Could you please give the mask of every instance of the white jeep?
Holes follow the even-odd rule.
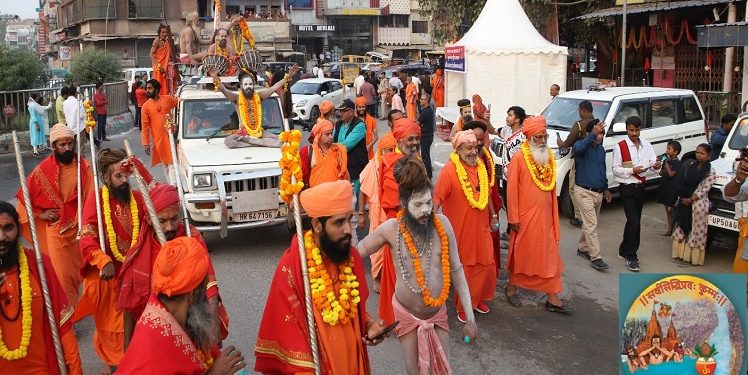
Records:
[[[178,155],[181,180],[190,221],[202,232],[219,232],[221,237],[226,237],[229,230],[252,228],[287,224],[288,206],[280,200],[278,192],[281,171],[278,163],[281,153],[279,148],[261,147],[256,146],[230,149],[224,144],[225,138],[238,129],[238,120],[235,105],[227,100],[223,94],[201,84],[189,84],[180,87],[177,95],[180,99],[176,114],[178,129]],[[284,128],[284,120],[279,97],[274,95],[262,101],[262,124],[265,131],[278,135]]]

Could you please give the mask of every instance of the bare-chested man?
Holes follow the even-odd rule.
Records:
[[[185,25],[181,31],[179,41],[180,55],[179,53],[180,62],[185,63],[195,64],[195,60],[194,55],[197,54],[198,50],[199,39],[196,30],[198,23],[198,16],[197,12],[191,12],[187,14],[185,21]]]
[[[230,59],[235,56],[234,50],[228,43],[228,33],[226,29],[217,29],[215,36],[215,41],[208,49],[207,54],[218,54]]]
[[[273,93],[281,88],[286,82],[285,78],[279,81],[271,87],[266,89],[255,90],[256,75],[252,73],[242,72],[238,77],[240,85],[240,90],[237,94],[228,89],[221,83],[217,84],[219,89],[229,101],[236,104],[236,111],[239,118],[239,132],[228,137],[225,141],[228,147],[232,148],[239,147],[245,147],[249,145],[269,147],[281,147],[282,143],[277,136],[264,130],[261,123],[261,118],[258,124],[255,118],[256,110],[253,103],[257,102],[259,107],[259,102],[264,99],[269,98]],[[299,66],[295,65],[289,69],[289,77],[293,77],[299,70]],[[209,73],[214,79],[218,78],[217,72],[213,70]]]
[[[467,283],[457,250],[454,232],[447,218],[433,213],[432,189],[425,167],[422,162],[413,156],[406,156],[398,161],[395,168],[396,180],[399,186],[399,198],[404,209],[399,212],[397,218],[387,220],[372,233],[358,243],[357,247],[362,257],[368,256],[388,243],[394,250],[392,255],[398,277],[392,301],[395,317],[400,323],[395,329],[403,349],[407,373],[413,375],[426,372],[441,374],[451,373],[449,365],[449,336],[445,301],[449,293],[449,286],[453,285],[466,313],[466,323],[462,331],[465,342],[473,342],[478,335]],[[427,329],[427,335],[418,334],[420,321],[428,323],[432,328]],[[426,358],[420,358],[419,348],[428,353]],[[415,269],[416,262],[422,266]],[[447,274],[443,273],[445,269],[451,270]],[[425,369],[418,367],[429,366]]]

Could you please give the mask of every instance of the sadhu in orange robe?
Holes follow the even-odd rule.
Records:
[[[347,166],[347,152],[344,146],[340,144],[332,144],[325,154],[318,146],[303,147],[300,151],[300,161],[302,165],[302,172],[305,177],[305,188],[313,187],[325,182],[329,182],[348,179]],[[310,155],[310,148],[314,150],[311,151],[314,156]]]
[[[418,96],[417,87],[412,81],[406,88],[406,112],[407,118],[411,120],[416,121],[418,116],[417,110],[418,102]]]
[[[31,306],[31,313],[32,317],[30,341],[25,358],[10,361],[0,358],[0,374],[27,375],[58,375],[59,371],[48,318],[44,309],[41,284],[34,251],[29,249],[24,249],[29,267],[29,277],[32,291]],[[65,294],[61,287],[49,258],[43,255],[42,262],[46,276],[54,314],[56,319],[67,371],[70,375],[79,375],[83,374],[77,341],[70,320],[73,310],[67,303]],[[21,297],[19,293],[19,287],[20,277],[18,267],[4,271],[6,275],[5,282],[0,288],[0,297],[3,301],[0,307],[6,315],[14,316],[17,310],[20,316],[13,322],[0,315],[0,334],[4,343],[10,350],[14,350],[20,346],[22,335],[22,313],[19,304]]]
[[[555,189],[545,192],[536,186],[532,179],[521,149],[512,159],[509,165],[507,198],[508,222],[521,224],[519,232],[511,231],[508,266],[510,273],[509,281],[512,285],[549,294],[556,294],[562,291],[561,274],[565,268],[559,252],[560,231],[557,200]]]
[[[153,63],[152,70],[153,68],[153,78],[157,80],[161,84],[160,93],[162,95],[169,94],[167,77],[168,69],[167,70],[168,65],[171,60],[171,49],[168,42],[163,42],[161,47],[157,48],[155,51],[155,55],[156,59]],[[163,74],[161,71],[163,69]]]
[[[291,239],[291,245],[284,253],[279,261],[270,289],[255,347],[256,362],[254,371],[264,374],[301,374],[310,375],[314,373],[314,368],[310,346],[304,298],[305,294],[297,238]],[[358,305],[358,316],[347,324],[339,324],[332,326],[323,321],[316,307],[313,308],[316,326],[321,370],[322,375],[363,375],[370,374],[369,362],[367,349],[361,338],[366,335],[365,327],[368,316],[366,309],[366,302],[369,293],[362,261],[356,250],[352,247],[350,253],[353,260],[353,271],[357,278],[361,300]],[[324,258],[326,268],[334,282],[333,288],[339,291],[338,266]]]
[[[27,183],[32,204],[40,247],[45,255],[49,256],[66,296],[68,302],[72,307],[76,304],[80,296],[79,290],[82,280],[80,274],[81,260],[79,245],[77,240],[78,230],[78,221],[77,160],[68,165],[58,163],[53,153],[40,163],[27,178]],[[81,181],[83,201],[93,192],[93,180],[91,170],[86,159],[81,159],[82,172]],[[18,210],[21,221],[23,236],[30,244],[32,240],[22,193],[19,189],[16,195],[19,201]],[[41,219],[37,216],[48,209],[56,209],[59,217],[57,222],[51,223]]]
[[[122,265],[113,255],[107,234],[107,226],[102,213],[105,250],[100,248],[97,220],[95,196],[91,194],[85,204],[83,214],[83,227],[81,233],[80,247],[84,263],[80,271],[84,278],[83,285],[83,294],[75,312],[74,322],[92,314],[94,318],[95,330],[93,339],[94,349],[101,360],[110,366],[119,364],[123,354],[123,344],[124,332],[122,312],[115,308],[117,279]],[[133,223],[129,203],[119,202],[110,194],[111,221],[117,238],[117,247],[122,256],[126,255],[131,245],[133,230]],[[146,211],[140,191],[133,191],[133,195],[137,205],[139,220],[141,224],[146,222]],[[98,273],[111,261],[115,267],[115,274],[113,278],[108,280],[101,280]]]
[[[165,126],[166,121],[165,116],[170,113],[171,109],[177,106],[178,99],[169,95],[160,95],[158,101],[154,101],[154,99],[148,99],[143,105],[141,109],[141,141],[143,146],[150,145],[151,134],[153,139],[151,152],[152,158],[152,166],[159,164],[169,165],[173,164],[169,138],[170,135]]]
[[[461,186],[457,173],[455,164],[450,160],[443,168],[435,187],[434,196],[434,204],[442,207],[442,211],[449,220],[455,233],[460,260],[464,267],[464,272],[471,295],[472,308],[475,309],[480,301],[488,301],[493,299],[497,277],[490,226],[488,203],[483,210],[471,207]],[[471,166],[463,164],[473,190],[473,199],[478,200],[480,193],[477,188],[480,184],[477,171],[478,166]],[[456,292],[454,299],[458,313],[464,311]]]
[[[443,72],[441,69],[437,69],[435,74],[432,79],[431,85],[433,89],[432,90],[434,102],[436,107],[444,107],[444,81]]]

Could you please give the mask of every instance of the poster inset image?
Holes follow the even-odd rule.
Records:
[[[670,374],[729,375],[746,373],[745,347],[746,343],[746,275],[736,274],[673,275],[633,274],[621,274],[619,279],[620,301],[619,306],[620,374]]]

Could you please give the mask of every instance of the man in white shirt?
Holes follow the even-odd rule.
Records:
[[[398,95],[399,93],[403,88],[404,87],[402,82],[399,77],[399,72],[395,71],[393,71],[392,76],[389,81],[389,86],[391,87],[395,87],[397,90]]]
[[[68,89],[70,93],[63,103],[63,111],[65,114],[67,125],[73,132],[81,137],[81,146],[82,148],[88,136],[85,132],[85,110],[81,102],[78,101],[78,92],[77,87],[72,86]],[[96,146],[98,147],[99,143],[94,137]]]
[[[722,188],[724,200],[735,204],[735,219],[739,221],[740,234],[745,233],[745,222],[748,217],[748,186],[745,182],[748,177],[748,159],[742,157],[740,161],[735,163],[734,168],[735,172],[732,179]],[[738,243],[738,247],[734,260],[732,272],[737,273],[745,273],[748,268],[748,241],[743,236]]]
[[[649,169],[658,170],[661,165],[651,144],[645,140],[640,138],[641,119],[637,116],[631,116],[626,119],[626,129],[628,137],[618,143],[613,149],[613,172],[615,179],[619,184],[620,195],[627,221],[625,227],[622,241],[619,247],[619,258],[625,260],[628,268],[634,272],[640,271],[637,253],[640,243],[640,223],[645,191],[646,174]]]
[[[325,78],[325,74],[323,68],[320,66],[318,69],[316,74],[318,78]]]
[[[365,76],[364,78],[363,73],[359,72],[359,74],[355,79],[353,83],[353,86],[356,92],[356,96],[361,95],[361,87],[365,81]]]
[[[415,84],[417,92],[420,98],[421,90],[421,82],[416,73],[415,72],[411,74],[411,79],[414,84]]]

